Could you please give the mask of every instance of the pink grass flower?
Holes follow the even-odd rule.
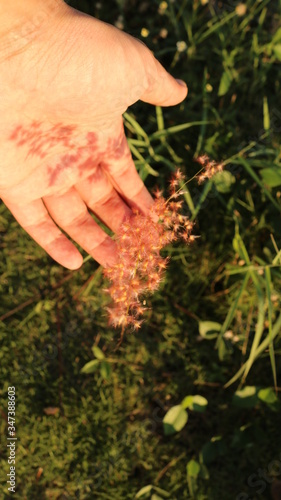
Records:
[[[202,169],[197,178],[199,184],[203,183],[206,179],[210,179],[211,178],[217,173],[222,171],[223,169],[223,164],[210,159],[207,155],[203,155],[198,157],[196,161],[202,166]]]
[[[146,309],[144,306],[145,302],[143,299],[145,295],[156,291],[163,280],[163,275],[168,263],[169,259],[161,257],[160,251],[171,242],[181,239],[187,243],[194,240],[191,234],[194,225],[188,218],[180,213],[183,201],[178,199],[182,193],[181,187],[184,182],[184,176],[178,168],[170,182],[170,197],[166,200],[158,189],[155,194],[155,200],[150,212],[146,215],[136,211],[122,224],[117,236],[117,253],[119,258],[117,264],[104,270],[104,276],[110,280],[111,284],[107,290],[112,300],[111,305],[107,308],[109,316],[109,323],[116,327],[121,326],[123,333],[126,326],[131,326],[136,330],[140,328],[143,320],[139,320]]]

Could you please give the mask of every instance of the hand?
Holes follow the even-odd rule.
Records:
[[[79,12],[63,4],[61,8],[61,14],[46,20],[47,25],[23,48],[0,59],[0,88],[2,99],[0,106],[0,196],[19,223],[40,246],[55,260],[69,269],[77,269],[83,262],[82,256],[70,240],[61,232],[60,228],[102,265],[110,265],[115,262],[115,243],[98,225],[88,211],[92,212],[106,225],[115,232],[134,206],[145,213],[152,204],[152,199],[136,171],[124,133],[122,115],[129,106],[140,99],[151,104],[167,106],[179,103],[186,97],[187,89],[168,74],[144,44],[111,26]]]

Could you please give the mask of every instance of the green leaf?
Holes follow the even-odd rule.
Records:
[[[200,477],[203,479],[207,480],[211,477],[210,476],[208,469],[205,464],[201,464]]]
[[[190,395],[192,396],[186,396],[183,400],[181,404],[181,405],[184,409],[188,408],[194,411],[201,412],[201,413],[205,412],[208,403],[207,399],[202,396],[198,395],[193,395],[195,396]]]
[[[234,395],[233,394],[232,403],[233,405],[242,408],[251,408],[255,406],[258,402],[258,390],[256,386],[245,386],[243,389],[236,391]]]
[[[152,493],[151,492],[153,488],[153,486],[152,485],[148,485],[140,489],[136,495],[135,494],[135,499],[136,499],[140,498],[148,493]]]
[[[188,476],[193,478],[197,478],[200,472],[200,464],[196,461],[192,459],[187,464],[187,474]]]
[[[281,43],[276,44],[273,48],[273,52],[276,58],[280,61],[281,61]]]
[[[221,361],[225,360],[229,352],[228,348],[227,348],[225,339],[224,338],[220,338],[218,344],[218,356],[220,361]]]
[[[272,40],[274,43],[277,42],[281,41],[281,27],[279,27],[274,35]]]
[[[157,494],[153,494],[151,497],[151,500],[163,500],[163,497],[158,496]]]
[[[214,175],[213,179],[212,179],[217,191],[221,193],[227,193],[231,191],[232,183],[233,185],[236,181],[235,177],[229,172],[229,171],[225,170],[223,171],[218,173]]]
[[[281,168],[275,167],[271,167],[269,168],[265,168],[260,170],[260,173],[262,177],[265,184],[270,187],[277,187],[281,185]]]
[[[232,437],[230,445],[232,448],[241,449],[245,449],[251,445],[253,439],[252,434],[252,428],[251,424],[246,424],[248,425],[243,426],[238,429],[235,429],[233,434]]]
[[[269,405],[279,403],[279,400],[276,394],[272,388],[263,388],[265,389],[260,389],[258,392],[258,398],[265,403]]]
[[[218,96],[220,97],[225,95],[229,89],[232,82],[232,77],[229,72],[225,71],[224,72],[222,75],[220,83],[218,92]]]
[[[188,419],[188,415],[181,405],[176,405],[169,409],[165,416],[164,417],[163,421],[164,427],[164,434],[166,435],[170,435],[180,431],[185,425]]]
[[[88,374],[93,372],[99,367],[100,363],[100,361],[96,359],[97,360],[93,360],[85,364],[81,370],[81,374],[82,373]]]
[[[218,333],[221,329],[221,324],[217,323],[218,322],[206,321],[199,321],[199,334],[205,339],[212,339],[217,337]]]
[[[188,395],[190,396],[186,396],[182,401],[181,404],[182,408],[186,409],[187,408],[192,408],[193,401],[193,397],[192,395]]]
[[[212,463],[217,457],[222,456],[228,451],[224,441],[223,441],[221,436],[213,436],[210,441],[206,443],[205,444],[202,449],[200,454],[202,460],[205,465],[208,465]]]
[[[166,491],[156,486],[153,486],[153,490],[164,498],[170,498],[170,493],[169,493]]]
[[[93,353],[95,357],[99,360],[103,360],[105,357],[104,353],[102,351],[98,346],[94,345],[92,348]]]
[[[111,365],[106,361],[102,361],[100,367],[100,372],[103,379],[109,379],[112,370],[111,369]]]

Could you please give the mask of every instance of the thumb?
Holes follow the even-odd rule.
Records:
[[[177,80],[170,75],[158,61],[154,57],[153,72],[151,66],[148,71],[148,81],[149,85],[140,98],[143,101],[154,105],[163,106],[170,106],[175,105],[181,102],[186,98],[188,91],[187,85],[181,80]]]

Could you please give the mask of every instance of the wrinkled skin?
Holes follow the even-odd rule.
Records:
[[[111,26],[62,4],[60,9],[53,15],[44,20],[44,28],[32,34],[31,40],[21,46],[11,44],[5,53],[0,54],[0,90],[2,98],[0,104],[0,197],[20,224],[39,245],[55,260],[69,269],[77,269],[82,263],[82,256],[70,240],[61,232],[60,228],[102,265],[112,265],[115,260],[115,243],[100,227],[89,213],[92,212],[111,229],[115,232],[134,206],[145,213],[152,204],[152,199],[136,171],[124,134],[122,116],[127,107],[140,99],[151,104],[167,106],[179,103],[186,97],[187,89],[171,77],[156,60],[144,44]]]

